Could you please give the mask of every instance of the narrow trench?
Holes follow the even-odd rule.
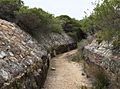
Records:
[[[47,78],[45,82],[44,87],[41,89],[81,89],[81,86],[85,86],[89,88],[90,87],[92,86],[91,82],[88,78],[87,79],[85,75],[83,75],[83,69],[82,65],[79,64],[71,61],[70,62],[68,56],[75,54],[78,51],[76,50],[72,50],[72,51],[64,53],[64,54],[59,55],[51,60],[50,67],[49,71],[48,72]]]

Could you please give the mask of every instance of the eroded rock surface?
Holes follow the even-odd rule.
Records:
[[[48,37],[44,36],[43,37],[39,42],[39,43],[29,35],[23,31],[16,25],[14,24],[0,19],[0,89],[40,89],[42,86],[46,77],[48,66],[47,61],[49,60],[45,57],[43,57],[43,55],[47,55],[47,51],[48,47],[49,49],[55,46],[57,47],[57,46],[73,43],[75,42],[68,36],[64,33],[62,34],[58,34],[50,33]],[[41,40],[41,44],[40,42]],[[52,38],[49,38],[50,37]],[[53,39],[55,40],[52,40]]]
[[[111,87],[110,89],[120,89],[120,65],[119,54],[115,56],[113,55],[112,50],[113,45],[112,47],[112,45],[107,43],[108,42],[103,42],[99,44],[97,44],[99,43],[95,41],[97,40],[93,40],[93,41],[92,43],[87,45],[88,46],[85,46],[84,50],[86,61],[88,64],[89,65],[93,65],[91,66],[96,65],[99,67],[93,66],[97,68],[102,68],[103,72],[105,72],[107,74],[112,86],[115,86],[116,88]]]

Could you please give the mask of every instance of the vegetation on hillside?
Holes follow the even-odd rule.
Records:
[[[82,30],[87,33],[90,34],[96,34],[97,40],[98,38],[99,43],[104,40],[109,42],[113,41],[114,48],[120,49],[120,1],[118,0],[100,0],[103,2],[101,3],[96,4],[96,6],[92,14],[88,17],[86,17],[82,20],[81,21]]]
[[[24,28],[25,30],[26,31],[32,33],[36,32],[39,33],[43,33],[56,32],[60,33],[62,31],[62,27],[59,20],[53,16],[53,15],[46,12],[39,8],[29,8],[25,6],[24,6],[20,8],[19,11],[16,12],[16,16],[18,24],[22,27],[22,26],[25,27],[24,26],[28,28]]]
[[[79,41],[86,37],[86,34],[81,30],[81,26],[80,21],[77,20],[73,18],[68,17],[70,16],[65,15],[61,15],[61,16],[56,17],[61,21],[63,30],[69,35],[75,39],[77,41]]]
[[[92,14],[89,16],[88,17],[86,16],[80,21],[81,25],[81,29],[90,37],[86,40],[79,43],[79,56],[84,56],[82,57],[84,60],[84,69],[87,74],[94,77],[95,79],[95,81],[93,83],[93,88],[91,89],[108,89],[109,86],[111,89],[118,89],[116,88],[112,88],[112,87],[116,86],[114,83],[112,86],[110,85],[111,83],[109,76],[109,72],[106,73],[107,70],[104,71],[104,67],[103,69],[100,69],[102,65],[97,62],[99,61],[96,61],[96,62],[92,60],[92,56],[87,57],[85,58],[86,55],[84,54],[88,54],[82,49],[84,48],[86,43],[89,44],[89,38],[90,38],[92,35],[94,39],[97,38],[98,43],[102,43],[100,42],[105,41],[109,43],[107,44],[111,43],[113,44],[113,48],[111,50],[118,55],[119,55],[120,51],[120,0],[100,0],[101,2],[96,4],[96,6]],[[111,66],[111,70],[112,68],[114,66]],[[92,61],[89,61],[90,59]],[[89,60],[87,60],[88,58]],[[109,45],[108,46],[109,48]],[[92,50],[92,47],[91,48]],[[109,62],[108,63],[109,65]]]
[[[17,11],[23,6],[23,2],[20,0],[0,0],[0,18],[3,19],[13,21],[14,18],[15,20],[15,11]]]
[[[0,0],[0,18],[3,19],[14,22],[27,32],[31,34],[32,36],[36,37],[40,34],[43,33],[47,34],[45,33],[55,32],[60,33],[63,31],[65,32],[72,37],[77,41],[79,41],[87,36],[84,34],[86,33],[89,35],[97,34],[94,36],[96,36],[99,43],[104,40],[109,42],[113,41],[112,42],[114,46],[114,49],[120,49],[120,24],[119,26],[120,20],[120,1],[118,0],[100,0],[103,2],[101,3],[97,3],[95,8],[92,14],[88,17],[86,16],[81,20],[80,21],[70,17],[66,15],[62,15],[57,17],[53,17],[55,16],[51,14],[47,12],[46,12],[40,8],[30,8],[27,6],[25,6],[23,1],[21,0]]]
[[[0,3],[0,18],[10,21],[16,22],[20,27],[24,28],[24,30],[31,34],[32,33],[36,31],[37,32],[45,32],[43,33],[47,32],[45,33],[50,32],[61,32],[62,30],[61,24],[60,23],[53,15],[48,13],[44,11],[40,8],[29,8],[28,6],[24,6],[24,5],[23,1],[19,0],[1,0]]]
[[[67,16],[65,16],[53,17],[55,16],[51,14],[47,12],[46,12],[40,8],[30,8],[27,6],[25,6],[23,1],[19,0],[0,0],[0,18],[3,19],[14,22],[18,25],[24,30],[29,33],[34,37],[38,39],[39,39],[40,34],[46,34],[47,36],[47,33],[54,32],[60,33],[64,31],[66,32],[77,41],[81,40],[84,37],[83,34],[82,30],[80,29],[80,25],[79,21],[78,21]],[[64,19],[66,20],[63,20]]]

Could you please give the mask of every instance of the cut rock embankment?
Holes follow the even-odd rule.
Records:
[[[40,38],[42,39],[38,42],[28,34],[21,30],[18,26],[13,23],[8,22],[0,19],[0,89],[39,89],[43,86],[47,73],[47,72],[49,65],[49,60],[47,56],[48,52],[48,49],[52,49],[55,45],[56,48],[53,49],[56,51],[58,46],[62,48],[66,50],[64,50],[58,51],[61,53],[69,50],[67,50],[69,44],[73,44],[74,42],[74,40],[70,37],[64,33],[60,34],[54,33],[49,34],[50,37],[47,37],[43,35],[44,38]],[[74,47],[72,46],[71,48],[75,48],[75,45]],[[49,54],[53,54],[52,52]]]
[[[108,44],[108,43],[104,41],[99,44],[98,43],[96,40],[93,40],[91,44],[88,44],[88,45],[84,47],[85,60],[86,62],[88,67],[90,67],[89,70],[91,67],[91,70],[98,70],[93,72],[101,71],[106,74],[108,78],[110,83],[109,88],[110,89],[120,89],[120,59],[119,61],[120,56],[119,54],[115,56],[115,55],[112,54],[112,44]]]
[[[77,50],[72,50],[72,51],[65,53],[56,57],[51,60],[51,67],[54,67],[55,69],[54,71],[50,69],[48,74],[47,79],[46,81],[43,89],[81,89],[82,86],[90,87],[88,89],[92,86],[90,80],[87,78],[86,78],[85,74],[83,77],[82,73],[83,75],[83,66],[81,64],[74,62],[70,61],[68,57],[69,56],[76,54]]]

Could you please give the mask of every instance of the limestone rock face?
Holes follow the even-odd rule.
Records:
[[[40,46],[48,50],[49,49],[55,49],[57,52],[57,48],[61,46],[64,48],[64,46],[68,46],[70,44],[74,44],[75,42],[72,38],[65,33],[64,32],[62,33],[58,34],[60,33],[53,33],[45,34],[41,34],[39,38],[41,39],[38,39],[38,42],[42,45]]]
[[[26,73],[30,73],[30,71],[39,73],[38,70],[41,70],[42,66],[43,66],[42,59],[41,60],[42,55],[46,54],[46,51],[41,49],[40,44],[29,35],[24,32],[16,25],[3,20],[0,20],[0,85],[1,89],[7,89],[7,86],[9,86],[8,89],[10,89],[15,88],[15,87],[11,86],[14,82],[16,87],[17,87],[18,79],[20,82],[23,83],[23,80],[20,80],[19,79],[21,79],[21,77],[25,77],[32,76]],[[31,80],[25,79],[23,86],[20,86],[26,88],[26,86],[31,86],[35,87],[32,83],[32,79],[31,81],[31,85],[25,84]],[[39,67],[38,69],[34,70],[30,69],[33,67]],[[37,62],[38,64],[38,65],[36,64]],[[16,80],[16,84],[15,82]],[[36,86],[37,88],[37,85]]]
[[[108,75],[109,79],[110,80],[112,85],[116,86],[118,88],[115,88],[116,89],[120,89],[120,62],[119,57],[118,55],[114,56],[112,53],[112,47],[113,47],[112,45],[107,43],[108,42],[103,42],[99,44],[95,41],[97,40],[93,40],[93,42],[84,47],[84,51],[86,60],[85,61],[89,64],[87,65],[91,65],[99,69],[99,68],[101,69],[102,67],[103,72],[104,72]],[[114,89],[114,88],[111,88],[113,89]],[[97,66],[99,67],[96,67]]]
[[[104,41],[99,44],[98,43],[96,40],[93,40],[92,43],[84,47],[90,51],[92,51],[94,53],[100,54],[101,56],[110,57],[112,56],[112,50],[111,50],[113,46],[112,46],[111,42],[109,45],[108,43]]]
[[[47,72],[48,66],[50,64],[46,64],[48,63],[48,58],[44,55],[47,55],[47,49],[49,49],[56,46],[57,47],[61,45],[74,43],[73,39],[68,36],[64,33],[60,34],[54,33],[49,34],[49,36],[44,36],[46,35],[41,36],[41,41],[40,39],[39,43],[28,34],[21,30],[18,26],[13,23],[8,22],[0,19],[0,89],[40,89],[42,86],[45,80]]]
[[[53,55],[59,54],[65,52],[66,52],[70,49],[71,50],[78,47],[77,46],[77,45],[75,41],[69,36],[65,33],[64,32],[62,33],[53,33],[45,34],[41,34],[38,40],[39,44],[40,42],[41,47],[48,51],[49,51],[50,54]]]

